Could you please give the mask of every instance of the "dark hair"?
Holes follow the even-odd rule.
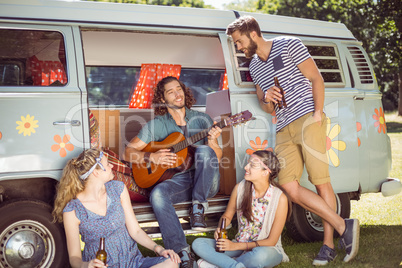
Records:
[[[288,198],[288,214],[287,218],[289,219],[291,212],[291,208],[292,208],[290,199],[276,180],[280,170],[280,163],[274,152],[264,150],[254,151],[253,155],[259,157],[262,161],[271,171],[268,179],[270,184],[282,190]],[[240,205],[239,210],[242,211],[244,217],[250,222],[254,221],[253,217],[252,206],[252,182],[248,181],[245,181],[244,191],[242,200]]]
[[[168,111],[165,103],[161,102],[164,100],[165,85],[173,81],[177,81],[179,83],[183,90],[185,95],[185,105],[189,110],[196,101],[190,89],[184,85],[184,83],[180,81],[175,77],[171,76],[168,76],[159,81],[157,85],[154,89],[154,94],[152,102],[153,108],[154,106],[155,115],[163,115],[167,113]]]
[[[246,34],[249,38],[251,32],[255,31],[259,37],[262,37],[261,31],[258,23],[254,17],[250,16],[241,16],[233,22],[232,23],[228,25],[226,32],[227,35],[232,35],[235,31],[239,31],[241,35],[242,35]]]

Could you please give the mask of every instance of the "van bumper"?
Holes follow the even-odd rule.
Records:
[[[384,197],[395,195],[399,194],[400,193],[402,189],[402,185],[400,180],[395,178],[391,178],[389,177],[382,183],[381,188],[381,192]]]

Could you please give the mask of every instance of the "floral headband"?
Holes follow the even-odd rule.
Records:
[[[101,151],[99,157],[95,158],[96,162],[87,172],[82,175],[80,175],[80,179],[83,180],[87,179],[89,175],[93,172],[97,165],[99,165],[102,170],[106,171],[106,169],[104,167],[101,163],[102,162],[100,162],[104,154],[103,155],[103,151]]]

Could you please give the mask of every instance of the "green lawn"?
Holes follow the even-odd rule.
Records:
[[[373,267],[402,267],[402,193],[389,197],[383,197],[381,193],[373,193],[371,194],[362,194],[360,201],[351,201],[351,217],[359,219],[361,225],[360,248],[359,252],[355,259],[345,265],[342,260],[344,256],[344,251],[338,251],[338,257],[328,267],[360,267],[364,268]],[[309,243],[296,243],[287,236],[285,230],[282,237],[284,249],[289,256],[291,261],[288,263],[282,263],[277,267],[312,267],[311,263],[321,246],[321,242]],[[394,113],[386,115],[388,134],[390,136],[392,148],[393,168],[389,176],[402,179],[402,117],[399,117]],[[198,236],[186,236],[190,244]],[[153,256],[153,253],[142,248],[144,255]],[[229,236],[233,238],[235,230],[231,230]],[[200,235],[212,236],[211,232]]]

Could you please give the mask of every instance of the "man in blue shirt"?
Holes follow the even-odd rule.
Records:
[[[357,219],[348,219],[344,220],[335,212],[336,204],[335,196],[330,180],[328,162],[326,154],[326,117],[323,111],[325,92],[324,81],[314,61],[305,47],[298,38],[285,36],[278,37],[268,40],[263,38],[258,22],[252,16],[242,16],[228,26],[227,34],[231,36],[238,49],[245,53],[246,57],[251,58],[249,69],[254,83],[261,108],[267,113],[271,113],[275,110],[278,120],[276,138],[275,152],[284,164],[278,176],[279,183],[293,202],[323,218],[324,232],[324,241],[319,253],[313,261],[313,265],[326,265],[336,257],[333,239],[334,228],[340,234],[342,234],[340,242],[346,250],[345,262],[349,261],[355,257],[358,251],[359,239],[359,223]],[[300,179],[305,165],[310,182],[315,185],[318,194],[300,185]],[[280,85],[283,89],[287,107],[282,107],[278,104],[283,97],[279,87],[275,85],[274,78],[278,79]]]
[[[174,132],[181,132],[185,137],[190,137],[203,130],[211,128],[208,133],[208,137],[196,143],[196,147],[194,155],[194,164],[190,169],[177,174],[170,179],[157,184],[150,193],[150,201],[158,221],[165,247],[173,249],[181,258],[181,267],[196,267],[194,256],[191,252],[173,205],[177,203],[192,200],[193,205],[190,211],[190,222],[192,229],[201,230],[206,227],[204,213],[208,206],[207,198],[215,196],[219,189],[219,161],[223,154],[217,140],[222,131],[219,127],[212,127],[214,121],[206,114],[190,109],[195,101],[189,88],[176,78],[171,76],[163,79],[158,83],[154,93],[153,102],[156,117],[145,125],[136,137],[131,140],[125,151],[125,160],[137,164],[146,164],[151,162],[158,165],[171,166],[177,162],[177,155],[168,149],[161,149],[153,153],[141,151],[152,141],[162,141]]]

